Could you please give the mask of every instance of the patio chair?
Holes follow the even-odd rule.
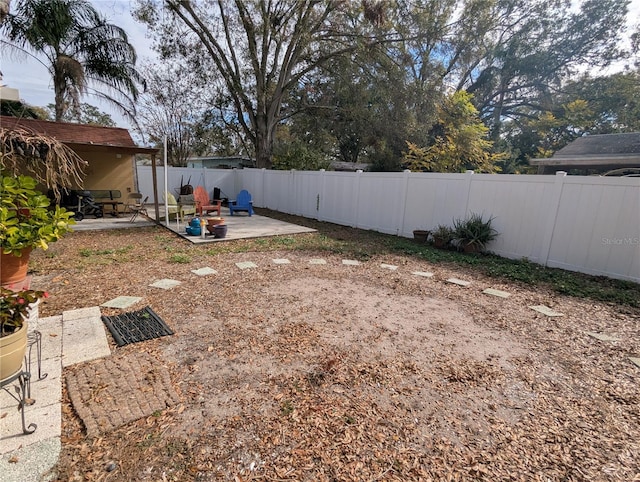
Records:
[[[252,205],[252,196],[247,190],[243,190],[239,192],[236,200],[229,200],[228,204],[231,217],[237,211],[244,211],[248,212],[249,217],[254,213]]]
[[[221,216],[221,200],[210,201],[208,195],[207,191],[201,186],[197,186],[194,191],[194,196],[196,203],[196,211],[199,216],[206,215],[210,211],[217,211],[217,216]]]
[[[130,192],[127,197],[125,204],[123,213],[126,214],[133,213],[135,209],[139,207],[141,203],[143,197],[143,193],[134,192]]]
[[[189,214],[196,214],[195,203],[189,204],[185,204],[179,203],[173,195],[169,192],[165,192],[165,196],[163,200],[163,203],[165,198],[167,202],[169,218],[171,218],[172,213],[176,215],[179,221],[183,221],[185,216]]]
[[[148,213],[146,207],[146,203],[148,202],[149,196],[146,196],[144,200],[138,204],[129,206],[130,211],[132,214],[128,222],[134,222],[138,215],[141,214],[148,217]]]

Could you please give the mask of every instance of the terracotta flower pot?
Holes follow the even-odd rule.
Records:
[[[29,258],[32,248],[26,248],[22,250],[22,256],[17,257],[12,254],[5,254],[0,252],[0,264],[2,268],[0,271],[0,285],[4,286],[21,283],[27,276]]]
[[[481,247],[478,244],[474,243],[468,243],[470,244],[465,244],[463,247],[463,252],[468,253],[477,253],[481,251]]]
[[[425,230],[414,230],[413,232],[413,236],[415,240],[421,243],[426,243],[429,235],[431,231]]]
[[[20,370],[26,352],[28,323],[25,321],[22,327],[17,331],[6,336],[0,338],[0,379],[6,379]]]
[[[439,248],[444,248],[446,245],[447,244],[445,239],[437,236],[434,236],[433,239],[433,243],[434,247]]]
[[[210,234],[216,234],[214,230],[215,226],[224,225],[225,220],[221,217],[213,217],[211,218],[207,218],[207,230],[208,230]]]

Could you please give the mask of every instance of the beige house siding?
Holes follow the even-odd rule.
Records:
[[[90,152],[77,150],[79,156],[88,161],[88,165],[85,171],[85,177],[83,189],[92,190],[120,190],[123,198],[126,198],[128,192],[136,191],[134,172],[134,156],[130,154],[109,152]]]

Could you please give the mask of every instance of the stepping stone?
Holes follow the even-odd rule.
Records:
[[[629,360],[633,363],[640,368],[640,358],[633,357],[629,357]]]
[[[209,267],[205,267],[194,270],[191,270],[191,272],[199,276],[204,276],[217,274],[216,270]]]
[[[119,308],[123,309],[128,307],[142,300],[142,297],[120,296],[118,297],[99,305],[104,307]]]
[[[65,367],[79,363],[109,356],[111,353],[106,334],[104,325],[100,316],[98,307],[97,308],[98,316],[91,315],[86,317],[78,318],[78,310],[63,312],[62,333],[62,344],[63,348],[62,359],[62,366]]]
[[[355,260],[351,260],[343,259],[342,262],[343,265],[352,266],[359,266],[361,263],[359,261]]]
[[[393,271],[397,270],[399,266],[388,264],[383,263],[379,266],[383,269],[387,269]]]
[[[557,317],[564,316],[564,314],[559,312],[554,311],[554,310],[544,305],[536,305],[534,306],[530,306],[529,308],[533,310],[543,314],[550,317]]]
[[[169,290],[181,284],[181,282],[177,280],[167,279],[162,279],[155,282],[148,286]]]
[[[491,288],[490,288],[483,290],[483,293],[494,296],[502,298],[506,298],[510,297],[510,293],[503,291]]]
[[[241,270],[255,268],[259,267],[253,262],[248,261],[244,262],[241,262],[235,263],[237,267],[241,269]]]
[[[584,332],[588,335],[600,341],[608,342],[619,341],[619,338],[613,337],[603,333],[591,332]]]
[[[282,259],[272,259],[273,263],[278,264],[291,264],[290,260],[285,258],[280,258]]]
[[[325,265],[327,264],[326,260],[322,259],[310,259],[309,262],[309,264],[318,265]]]
[[[466,281],[455,278],[451,278],[446,280],[447,282],[461,286],[465,287],[470,285],[471,283],[470,281]]]
[[[415,271],[411,274],[418,276],[429,278],[434,276],[434,273],[431,272]]]

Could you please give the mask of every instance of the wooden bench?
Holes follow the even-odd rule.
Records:
[[[90,190],[92,196],[96,204],[97,204],[103,207],[103,212],[107,212],[105,207],[110,206],[110,211],[107,211],[113,216],[118,216],[121,211],[119,207],[125,204],[121,201],[118,200],[122,198],[122,194],[120,190]]]

